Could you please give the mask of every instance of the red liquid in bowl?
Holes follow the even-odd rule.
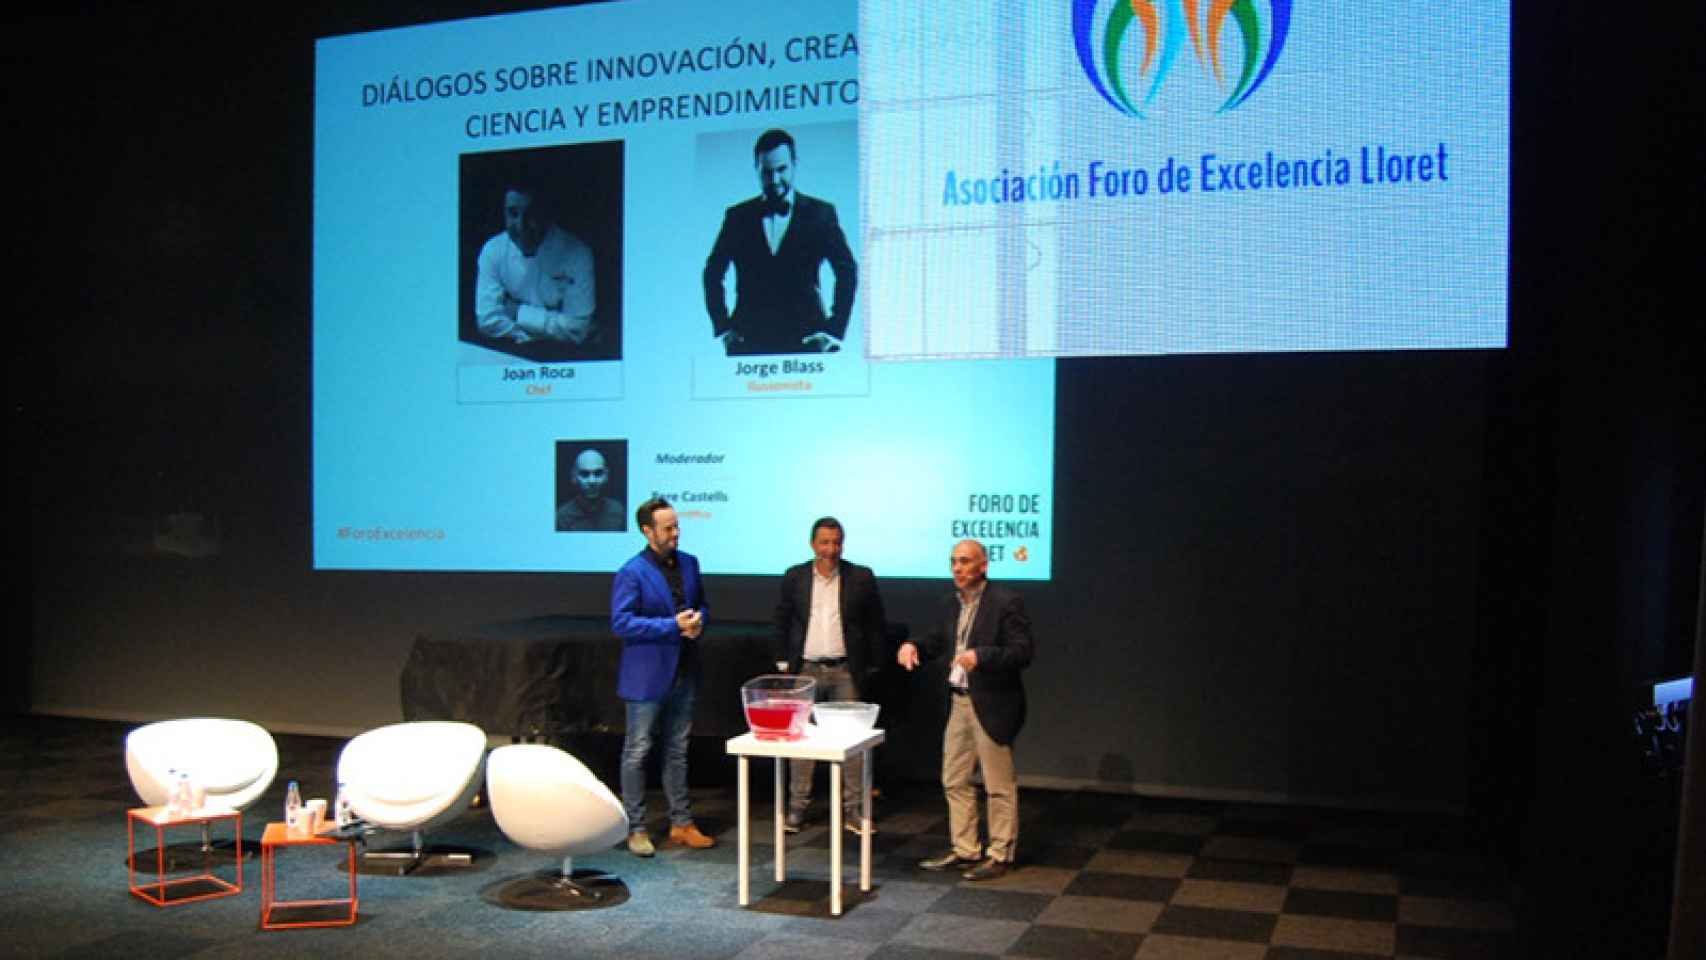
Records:
[[[745,709],[749,724],[755,736],[761,740],[792,740],[801,738],[805,717],[813,704],[808,701],[786,700],[761,700],[746,704]]]

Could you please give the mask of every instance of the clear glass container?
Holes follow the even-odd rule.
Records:
[[[816,682],[814,678],[783,674],[768,674],[753,678],[742,685],[743,708],[752,733],[760,740],[798,740],[803,736],[806,719],[814,704]]]
[[[851,732],[868,730],[874,727],[880,708],[880,704],[853,701],[849,702],[828,701],[815,704],[814,720],[817,726],[827,731],[842,732]]]

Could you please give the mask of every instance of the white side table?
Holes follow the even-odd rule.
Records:
[[[750,818],[749,767],[752,756],[774,758],[775,880],[785,881],[785,780],[782,761],[789,759],[826,761],[830,763],[831,855],[831,915],[842,915],[843,820],[841,796],[844,762],[854,757],[863,755],[860,820],[860,890],[867,892],[871,889],[871,774],[870,751],[885,740],[884,730],[876,729],[834,733],[808,724],[806,737],[795,741],[760,740],[750,732],[727,740],[726,753],[738,757],[738,823],[739,905],[750,905]]]

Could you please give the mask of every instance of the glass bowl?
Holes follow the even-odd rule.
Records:
[[[759,740],[798,740],[803,736],[805,723],[814,703],[816,682],[814,678],[783,674],[769,674],[753,678],[742,685],[743,707],[750,730]]]
[[[814,719],[817,726],[824,730],[834,732],[853,732],[869,730],[874,727],[880,708],[880,704],[860,702],[840,702],[828,701],[815,704]]]

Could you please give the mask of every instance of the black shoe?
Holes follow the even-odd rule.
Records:
[[[1006,875],[1010,868],[1010,863],[992,858],[983,861],[962,874],[964,879],[970,881],[981,881],[998,879]]]
[[[975,858],[962,858],[954,851],[950,850],[946,853],[935,857],[919,860],[918,868],[931,871],[944,871],[969,867],[980,862]]]

